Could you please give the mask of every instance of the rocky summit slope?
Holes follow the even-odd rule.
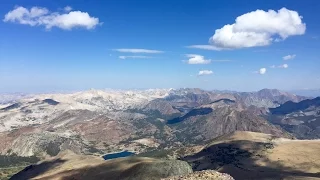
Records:
[[[234,178],[229,175],[225,173],[220,173],[216,171],[212,170],[202,170],[204,171],[199,171],[185,175],[180,176],[176,176],[162,179],[163,180],[234,180]]]
[[[120,158],[118,159],[105,161],[101,158],[93,156],[89,156],[77,155],[69,151],[61,153],[56,157],[39,163],[38,164],[29,166],[11,178],[12,180],[31,179],[48,180],[46,179],[59,180],[71,179],[84,180],[90,179],[91,180],[130,180],[157,180],[163,178],[191,173],[192,171],[191,167],[185,162],[177,160],[164,160],[149,158]]]
[[[236,179],[255,179],[259,180],[268,179],[285,179],[289,180],[294,179],[320,179],[320,140],[294,140],[282,138],[276,138],[274,135],[250,132],[237,132],[221,136],[215,139],[200,151],[191,155],[187,156],[181,159],[190,163],[195,171],[210,169],[229,174]]]

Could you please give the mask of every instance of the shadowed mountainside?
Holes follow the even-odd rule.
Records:
[[[274,124],[280,125],[282,128],[291,133],[295,136],[300,139],[320,139],[320,96],[319,98],[304,100],[297,103],[289,101],[280,106],[276,108],[270,108],[270,113],[266,118]]]
[[[167,121],[167,124],[175,124],[183,121],[189,118],[194,116],[198,116],[210,114],[213,110],[210,108],[197,108],[199,109],[194,109],[190,111],[186,114],[184,116],[175,118]]]
[[[8,106],[1,109],[0,110],[5,111],[11,110],[14,109],[18,108],[22,105],[19,103],[15,103],[13,104]]]
[[[42,101],[51,105],[56,105],[60,103],[52,99],[45,99]]]
[[[312,106],[319,107],[320,105],[320,97],[318,97],[314,99],[310,99],[304,100],[300,102],[294,102],[290,101],[286,102],[280,106],[276,108],[270,108],[270,112],[273,114],[279,115],[283,115],[291,113],[297,111],[301,111],[305,110],[310,107]]]
[[[292,138],[294,137],[282,129],[270,123],[265,119],[248,111],[244,110],[240,110],[236,107],[228,105],[220,105],[216,107],[211,107],[205,106],[197,110],[189,111],[194,113],[189,113],[184,116],[168,121],[173,123],[169,124],[172,129],[175,129],[174,133],[180,141],[186,144],[199,144],[199,142],[206,142],[216,137],[236,131],[249,131],[267,133],[276,135],[278,137],[285,137]],[[216,106],[211,104],[208,106]]]
[[[190,163],[195,171],[210,169],[216,170],[220,172],[228,173],[236,179],[260,179],[289,179],[315,179],[320,178],[320,140],[292,140],[280,138],[267,134],[248,132],[235,132],[230,134],[219,137],[205,147],[199,152],[193,155],[187,156],[181,159]]]

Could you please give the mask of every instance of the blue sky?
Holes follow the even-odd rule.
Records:
[[[132,1],[128,0],[93,1],[75,0],[2,0],[0,7],[0,92],[43,92],[73,90],[112,88],[122,89],[139,88],[167,88],[196,87],[206,89],[223,89],[243,91],[250,91],[266,88],[276,88],[285,90],[308,89],[320,88],[320,26],[318,18],[320,14],[320,2],[315,0],[306,2],[298,0],[278,1],[245,1],[231,0],[226,2],[206,0],[187,0],[183,1],[161,0],[148,1],[144,0]],[[228,23],[232,29],[232,33],[227,27]]]

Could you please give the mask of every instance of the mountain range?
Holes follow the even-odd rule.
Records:
[[[0,106],[0,153],[4,156],[31,157],[43,159],[55,156],[64,151],[70,151],[79,155],[88,155],[101,156],[108,153],[123,151],[128,151],[140,154],[170,149],[178,149],[205,145],[217,137],[237,131],[246,131],[259,132],[290,139],[314,139],[320,137],[319,108],[319,98],[312,99],[273,89],[264,89],[254,92],[209,91],[193,88],[184,88],[182,89],[158,89],[125,91],[119,90],[92,90],[66,94],[39,94],[16,99]]]

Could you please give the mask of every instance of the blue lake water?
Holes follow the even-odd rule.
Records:
[[[107,154],[103,156],[104,160],[108,160],[117,158],[131,156],[135,154],[135,153],[127,151],[123,151],[123,152],[114,153],[110,154]]]

